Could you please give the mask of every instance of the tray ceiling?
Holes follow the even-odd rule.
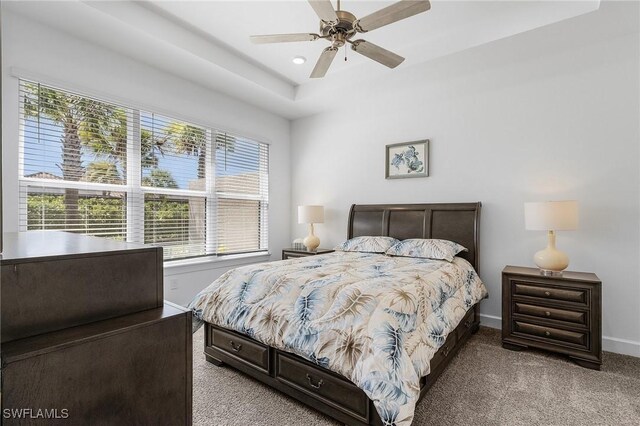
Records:
[[[249,35],[297,32],[318,32],[318,19],[306,1],[156,1],[134,2],[91,1],[81,2],[3,2],[3,7],[84,39],[124,54],[289,118],[295,118],[318,112],[327,102],[327,93],[347,87],[364,87],[370,82],[437,58],[598,10],[600,1],[432,1],[432,10],[362,35],[365,39],[406,57],[406,61],[392,71],[349,50],[344,62],[345,49],[341,49],[326,77],[320,80],[310,80],[308,76],[321,52],[328,44],[324,41],[266,45],[250,44]],[[343,0],[341,8],[361,17],[388,5],[394,1],[377,1]],[[294,56],[305,56],[308,62],[296,66],[291,60]],[[67,25],[72,19],[75,25]]]

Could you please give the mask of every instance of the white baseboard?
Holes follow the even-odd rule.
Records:
[[[605,336],[602,337],[603,350],[620,354],[640,357],[640,342],[629,340]],[[481,325],[496,329],[502,329],[502,321],[500,317],[480,313]]]
[[[640,342],[617,338],[605,336],[603,336],[603,350],[616,353],[638,357],[640,357]]]
[[[481,312],[480,317],[481,325],[496,329],[501,329],[502,327],[501,317],[499,317],[491,315],[483,314]]]

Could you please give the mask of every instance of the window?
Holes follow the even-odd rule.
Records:
[[[266,251],[268,246],[268,145],[218,130],[193,124],[155,113],[114,104],[21,79],[20,84],[20,230],[60,230],[163,246],[165,259]]]
[[[256,144],[248,140],[219,132],[216,136],[216,165],[215,172],[217,207],[218,253],[230,253],[251,251],[251,247],[267,245],[267,204],[262,201],[268,196],[267,178],[268,174],[268,147],[263,144]]]

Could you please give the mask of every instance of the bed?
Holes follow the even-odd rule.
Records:
[[[205,358],[216,366],[229,365],[348,425],[410,424],[416,403],[422,398],[458,351],[479,327],[479,301],[486,296],[486,290],[477,275],[479,268],[479,233],[480,203],[451,203],[447,204],[413,204],[353,205],[350,210],[347,237],[368,236],[389,236],[402,240],[412,238],[429,238],[450,240],[467,247],[453,262],[408,258],[394,258],[380,254],[343,252],[248,266],[228,272],[197,296],[191,304],[195,316],[205,320]],[[412,308],[396,310],[394,303],[416,302]],[[426,280],[423,284],[413,285],[415,279]],[[362,327],[355,329],[362,316]],[[422,291],[431,292],[423,298]]]

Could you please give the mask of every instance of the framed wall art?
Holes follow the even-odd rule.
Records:
[[[425,177],[429,175],[429,140],[418,141],[386,145],[386,155],[385,178],[390,179]]]

